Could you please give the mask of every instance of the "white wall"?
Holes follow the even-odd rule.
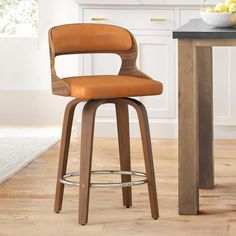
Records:
[[[50,69],[48,43],[48,29],[55,25],[76,22],[78,18],[77,13],[77,6],[74,0],[40,0],[39,9],[40,13],[39,22],[39,34],[38,38],[0,38],[0,66],[1,70],[0,85],[0,102],[1,106],[0,113],[0,125],[9,125],[16,124],[25,125],[29,124],[42,125],[53,124],[61,122],[62,114],[65,105],[68,99],[54,96],[50,94]],[[65,71],[69,71],[69,74],[77,74],[78,62],[74,56],[65,60],[59,60],[58,65],[63,67],[58,71],[60,75],[66,74]],[[54,106],[56,106],[57,113],[50,113],[50,106],[55,111]],[[31,118],[33,114],[41,114],[40,117],[36,115],[34,119],[29,119],[29,112]],[[51,118],[47,119],[48,115]],[[42,95],[42,101],[40,98]]]
[[[0,125],[53,125],[61,124],[64,110],[66,104],[71,98],[58,97],[51,94],[50,81],[49,51],[48,48],[48,29],[55,25],[78,22],[78,6],[75,0],[40,0],[40,26],[38,38],[0,38]],[[78,73],[78,59],[74,56],[67,56],[66,59],[58,59],[59,75],[74,75]],[[156,124],[152,120],[152,133],[160,135],[162,137],[176,137],[177,133],[177,124]],[[218,126],[216,130],[216,137],[231,138],[235,138],[235,127],[230,123],[226,123],[232,126]],[[106,134],[112,137],[115,133],[115,129],[114,122],[107,122],[106,129]],[[97,135],[104,135],[104,124],[97,122]],[[136,131],[138,130],[135,123],[133,130],[133,136],[137,136]],[[171,132],[165,132],[169,129]]]

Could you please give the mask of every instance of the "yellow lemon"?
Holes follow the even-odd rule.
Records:
[[[231,13],[236,13],[236,3],[231,3],[229,6],[229,10],[227,10]]]
[[[224,3],[218,3],[215,7],[215,11],[220,13],[225,12],[229,9],[228,8]]]
[[[231,3],[236,3],[236,0],[226,0],[226,2],[229,6]]]
[[[228,8],[230,4],[229,1],[229,0],[226,0],[225,3],[225,4]]]

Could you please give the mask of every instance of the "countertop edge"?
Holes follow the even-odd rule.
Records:
[[[226,34],[228,35],[226,37],[225,34],[217,32],[195,32],[173,31],[172,34],[173,39],[179,39],[177,40],[186,39],[220,39],[235,39],[235,35]]]
[[[101,5],[118,6],[122,5],[123,6],[200,6],[201,1],[199,0],[191,0],[193,1],[187,0],[75,0],[75,2],[79,5]],[[213,0],[207,3],[209,5],[214,5],[219,2],[217,0]]]

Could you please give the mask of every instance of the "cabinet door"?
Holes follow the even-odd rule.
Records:
[[[175,118],[175,107],[176,102],[175,89],[175,74],[174,70],[175,66],[174,47],[174,43],[170,36],[143,36],[135,35],[138,45],[139,50],[138,55],[137,64],[140,69],[154,79],[162,82],[164,86],[164,93],[160,96],[152,96],[139,98],[145,105],[148,111],[149,118]],[[97,54],[93,55],[84,55],[83,66],[84,74],[117,74],[119,70],[121,61],[117,55],[112,55]],[[114,106],[109,104],[102,107],[98,112],[98,117],[114,117]],[[135,116],[131,108],[131,117]]]
[[[236,106],[234,101],[236,100],[235,85],[236,87],[235,78],[236,74],[235,70],[236,52],[235,48],[229,48],[223,47],[221,48],[216,48],[212,51],[214,56],[213,58],[214,62],[213,65],[214,87],[213,85],[214,93],[214,114],[215,124],[220,125],[236,125]]]
[[[104,18],[108,24],[120,25],[129,29],[139,29],[137,30],[145,29],[145,35],[135,35],[139,47],[139,51],[137,63],[140,69],[146,73],[154,79],[162,82],[164,86],[164,93],[160,96],[152,96],[139,98],[146,106],[150,118],[157,119],[157,118],[164,119],[176,118],[175,109],[176,105],[175,80],[175,61],[174,42],[169,33],[169,36],[162,36],[152,35],[146,30],[156,29],[164,31],[168,31],[174,27],[175,16],[173,10],[141,10],[133,9],[126,10],[122,9],[83,9],[83,22],[93,22],[93,19]],[[81,68],[84,74],[117,74],[120,66],[120,60],[117,55],[87,55],[83,57]],[[103,118],[110,118],[114,117],[114,105],[105,105],[98,110],[98,117]],[[165,21],[155,22],[150,21],[151,18],[161,18],[166,19]],[[135,119],[136,115],[133,109],[130,109],[130,117]],[[129,17],[129,21],[125,20],[124,16],[127,14]]]
[[[145,105],[148,111],[149,118],[157,119],[158,118],[164,119],[165,118],[170,119],[176,117],[175,107],[176,107],[175,79],[175,63],[174,42],[170,36],[140,36],[136,35],[136,39],[138,44],[139,51],[138,58],[138,66],[142,71],[150,76],[155,80],[157,80],[163,83],[164,89],[162,96],[149,96],[140,98]]]

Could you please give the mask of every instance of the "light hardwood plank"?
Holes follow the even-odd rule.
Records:
[[[177,196],[178,186],[178,164],[177,153],[178,149],[176,140],[152,140],[153,152],[159,202],[160,217],[157,221],[153,221],[150,215],[147,185],[133,187],[133,207],[128,209],[122,206],[122,197],[119,189],[91,189],[90,206],[90,215],[89,224],[83,226],[77,225],[78,205],[78,187],[65,187],[64,207],[60,214],[54,214],[53,208],[59,151],[59,145],[55,146],[8,181],[0,185],[0,236],[14,236],[18,235],[31,236],[54,235],[61,236],[75,236],[79,235],[88,236],[134,235],[143,236],[161,235],[166,236],[187,236],[191,235],[198,236],[217,236],[236,235],[236,157],[236,141],[216,141],[215,148],[215,158],[216,188],[211,190],[207,189],[200,190],[201,211],[199,216],[178,216],[178,200]],[[119,168],[119,155],[117,139],[101,139],[95,138],[94,147],[93,169]],[[131,139],[132,169],[141,171],[145,170],[142,152],[141,139]],[[69,156],[68,171],[79,171],[79,143],[78,139],[72,139]],[[94,176],[98,180],[104,181],[113,180],[111,176]],[[121,180],[118,175],[116,180]]]

